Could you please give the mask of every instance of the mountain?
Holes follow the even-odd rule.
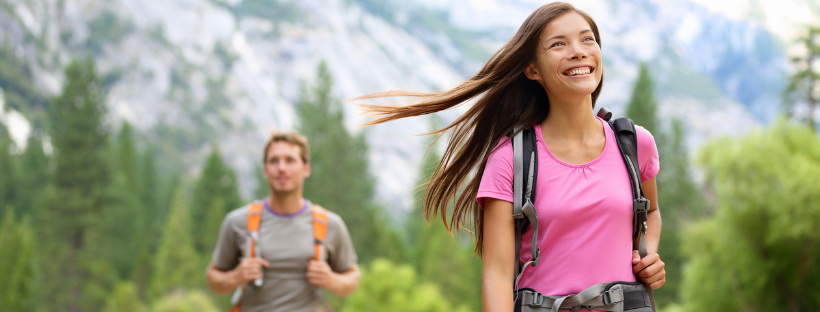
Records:
[[[166,169],[183,167],[190,176],[198,174],[199,166],[215,143],[242,178],[240,185],[250,194],[252,173],[261,154],[261,147],[271,129],[293,129],[295,118],[294,107],[302,81],[311,82],[318,62],[325,60],[334,76],[334,92],[341,100],[383,90],[429,90],[450,87],[476,72],[486,58],[513,34],[522,20],[543,2],[524,0],[446,1],[310,0],[175,0],[153,1],[125,0],[5,0],[0,6],[0,44],[5,44],[30,74],[31,84],[46,97],[58,93],[62,82],[62,69],[71,58],[89,55],[95,59],[108,92],[109,123],[114,127],[126,119],[144,136],[159,145],[158,154],[181,161],[163,163]],[[618,113],[629,99],[639,60],[648,62],[657,83],[663,117],[682,116],[694,131],[688,140],[693,148],[713,135],[738,134],[770,120],[779,105],[778,93],[784,84],[788,64],[778,39],[753,23],[727,19],[686,1],[616,0],[573,1],[595,18],[601,31],[606,72],[605,85],[600,102]],[[411,135],[429,131],[427,119],[404,120],[367,128],[356,127],[365,120],[354,105],[345,105],[350,130],[368,132],[373,169],[379,181],[378,196],[387,206],[400,211],[410,205],[410,194],[425,147],[422,138]],[[43,124],[36,108],[6,107],[21,111],[35,129]],[[459,111],[442,114],[444,121],[452,120]]]

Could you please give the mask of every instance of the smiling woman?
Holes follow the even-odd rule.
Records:
[[[513,37],[493,55],[477,74],[453,89],[432,93],[396,91],[367,95],[357,99],[401,96],[418,99],[418,103],[402,107],[363,105],[366,111],[378,117],[372,124],[438,112],[476,99],[474,106],[446,127],[433,133],[453,132],[442,159],[428,184],[424,198],[424,215],[428,220],[440,213],[448,229],[473,226],[477,241],[476,252],[484,258],[483,279],[483,306],[486,311],[548,311],[590,309],[636,311],[652,311],[644,285],[652,289],[662,286],[665,281],[664,265],[657,254],[661,223],[654,177],[659,171],[657,149],[650,133],[641,127],[635,129],[640,177],[645,196],[650,202],[647,224],[646,243],[649,254],[641,259],[631,238],[633,209],[630,180],[612,129],[592,112],[603,83],[601,40],[597,26],[590,16],[568,3],[553,3],[540,7],[526,19]],[[513,148],[509,139],[524,129],[532,129],[536,138],[537,162],[534,209],[538,226],[515,228],[513,216]],[[614,300],[603,293],[616,291],[600,282],[622,281],[626,283]],[[516,230],[524,241],[537,240],[537,246],[524,246],[516,253]],[[636,289],[637,298],[628,298],[629,288]],[[448,205],[455,202],[448,224]]]

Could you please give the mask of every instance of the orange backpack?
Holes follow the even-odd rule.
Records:
[[[328,212],[323,208],[314,204],[311,209],[313,222],[312,223],[314,242],[314,260],[321,261],[321,248],[325,241],[327,233],[328,219]],[[256,201],[250,204],[247,219],[247,237],[249,244],[249,252],[248,253],[250,257],[257,257],[259,252],[257,242],[259,235],[259,231],[263,209],[263,203],[260,201]],[[242,293],[244,293],[245,284],[239,290],[239,294],[234,296],[236,300],[233,306],[227,312],[241,312]],[[261,279],[253,281],[258,286],[262,285]]]

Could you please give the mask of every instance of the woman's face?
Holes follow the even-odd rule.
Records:
[[[554,19],[543,29],[540,35],[540,41],[536,51],[536,61],[525,69],[525,74],[531,79],[539,82],[545,89],[550,97],[564,97],[589,96],[597,87],[601,80],[602,74],[602,62],[600,48],[588,22],[576,12],[569,12]]]

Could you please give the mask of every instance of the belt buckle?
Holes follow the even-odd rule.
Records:
[[[527,305],[531,307],[534,306],[540,306],[543,304],[544,298],[543,294],[542,294],[539,292],[534,292],[532,302],[528,303]]]

